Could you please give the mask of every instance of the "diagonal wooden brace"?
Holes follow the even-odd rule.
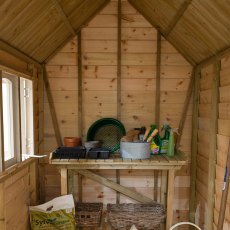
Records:
[[[139,202],[144,203],[149,203],[154,202],[153,200],[139,193],[127,188],[116,183],[103,177],[96,174],[88,170],[78,169],[77,168],[76,172],[93,180],[103,185],[121,193]]]

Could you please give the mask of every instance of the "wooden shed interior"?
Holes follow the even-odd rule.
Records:
[[[173,220],[165,229],[176,222],[187,221],[195,222],[203,230],[217,229],[219,216],[224,213],[221,204],[223,181],[229,148],[230,126],[230,7],[229,1],[201,0],[17,0],[1,0],[0,5],[0,86],[0,143],[0,230],[22,230],[29,229],[29,217],[28,206],[43,203],[61,195],[61,184],[64,180],[57,166],[49,163],[49,156],[52,151],[63,144],[63,138],[67,136],[79,136],[84,141],[90,125],[100,118],[111,117],[120,120],[124,125],[127,131],[136,127],[147,126],[154,123],[159,126],[166,123],[180,130],[176,149],[184,153],[188,163],[176,171],[174,186],[174,198],[169,208],[173,210]],[[128,167],[122,170],[108,169],[99,170],[100,168],[89,171],[112,181],[116,181],[133,191],[140,192],[143,196],[165,204],[167,171],[155,170],[136,170]],[[13,155],[14,163],[9,165],[4,138],[6,125],[4,115],[6,109],[3,98],[5,79],[10,79],[8,75],[15,78],[17,89],[13,88],[14,94],[20,96],[21,78],[32,81],[32,100],[33,113],[22,111],[23,102],[13,102],[14,111],[22,110],[17,117],[18,124],[14,131],[14,151]],[[123,195],[74,171],[68,175],[73,185],[68,192],[73,194],[75,201],[94,202],[113,203],[119,202],[123,203],[136,202],[131,198]],[[23,150],[24,127],[23,118],[24,114],[33,115],[33,132],[30,137],[33,141],[33,151],[28,153]],[[230,230],[230,194],[225,202],[226,209],[223,225],[223,230]],[[47,157],[39,158],[24,156],[27,155],[47,155]],[[111,229],[105,222],[104,225],[94,229]]]

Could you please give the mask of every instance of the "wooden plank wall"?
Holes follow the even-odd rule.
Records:
[[[157,45],[156,37],[157,31],[125,0],[122,1],[121,76],[121,120],[127,130],[145,125],[145,127],[155,122],[156,53]],[[82,30],[82,87],[83,93],[82,98],[83,140],[89,127],[94,121],[104,117],[117,117],[117,14],[117,1],[113,0]],[[74,38],[48,63],[46,67],[62,136],[78,136],[78,90],[77,79],[78,75],[77,66],[77,39]],[[193,69],[168,42],[162,39],[161,81],[160,98],[160,123],[169,123],[174,127],[178,127],[189,81]],[[175,198],[174,202],[175,216],[175,221],[187,220],[188,214],[189,172],[189,167],[185,167],[177,173],[175,184]],[[122,170],[120,183],[139,191],[153,199],[154,174],[151,170],[143,172],[127,170]],[[88,179],[83,178],[83,201],[102,202],[106,203],[111,202],[116,203],[116,193]],[[60,176],[55,166],[49,166],[45,160],[44,164],[45,172],[45,180],[44,198],[48,200],[60,194]],[[47,100],[45,97],[44,112],[44,152],[48,154],[57,147],[48,106]],[[189,106],[180,148],[190,155],[191,125],[191,116],[192,106]],[[115,171],[109,170],[97,171],[97,173],[115,181],[116,177]],[[74,188],[75,198],[77,201],[77,177],[74,178]],[[121,202],[134,202],[128,198],[121,196]],[[158,179],[158,189],[160,192],[161,181]]]
[[[208,188],[208,171],[209,159],[210,145],[209,141],[210,133],[210,127],[211,105],[211,94],[213,74],[214,74],[213,69],[213,65],[203,68],[201,72],[200,86],[200,90],[199,94],[200,94],[199,108],[198,129],[198,134],[197,139],[198,137],[197,167],[197,173],[196,186],[197,188],[196,193],[197,201],[200,213],[199,220],[199,226],[204,229],[205,219],[205,213],[207,210],[207,202],[208,196],[207,198]]]
[[[211,124],[212,88],[213,77],[215,76],[215,68],[216,64],[213,63],[208,66],[202,68],[201,72],[200,89],[199,114],[198,144],[197,165],[196,197],[197,206],[196,221],[202,229],[208,229],[206,226],[208,220],[206,216],[208,209],[207,207],[208,203],[208,181],[207,179],[210,172],[208,167],[209,163],[210,143],[210,136],[212,132],[210,128]],[[229,55],[228,55],[221,59],[221,61],[219,95],[218,112],[218,131],[216,135],[217,146],[216,147],[217,154],[216,161],[216,167],[211,170],[215,170],[216,175],[215,184],[215,203],[213,213],[214,214],[213,229],[217,229],[218,218],[220,209],[220,205],[222,193],[223,181],[226,163],[230,133],[230,111],[229,109],[230,95],[229,91],[230,87],[229,72],[230,74],[230,66]],[[223,230],[229,230],[230,228],[229,210],[230,200],[230,194],[228,197],[224,226]]]
[[[13,229],[24,230],[29,229],[29,214],[28,205],[35,205],[37,200],[35,199],[37,191],[36,188],[36,160],[30,159],[20,165],[14,168],[14,170],[10,169],[10,171],[5,173],[4,175],[0,176],[0,190],[1,198],[0,196],[1,202],[0,209],[1,217],[0,226],[1,230]]]
[[[223,181],[226,163],[228,149],[230,134],[230,80],[229,76],[230,72],[230,55],[228,55],[221,60],[220,82],[219,93],[220,97],[219,104],[219,116],[218,123],[217,146],[217,159],[216,170],[215,193],[215,198],[214,221],[214,229],[216,228],[218,221],[218,217],[220,209],[220,205],[222,193]],[[230,230],[230,194],[228,194],[228,198],[226,206],[225,220],[223,230]]]

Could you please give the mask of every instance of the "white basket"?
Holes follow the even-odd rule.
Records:
[[[181,222],[179,223],[178,223],[172,226],[169,230],[172,230],[181,225],[191,225],[195,227],[200,230],[202,229],[198,227],[198,226],[191,222]]]

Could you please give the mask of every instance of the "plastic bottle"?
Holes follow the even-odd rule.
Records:
[[[144,136],[146,129],[145,127],[141,127],[140,129],[139,138],[140,141],[143,141]]]
[[[165,124],[164,124],[162,128],[163,132],[164,130],[164,135],[162,139],[161,137],[162,142],[161,151],[160,153],[165,153],[166,155],[167,151],[169,142],[170,131],[169,130],[171,129],[169,125]]]
[[[174,136],[172,128],[170,131],[169,142],[167,151],[167,155],[170,156],[174,156]]]

